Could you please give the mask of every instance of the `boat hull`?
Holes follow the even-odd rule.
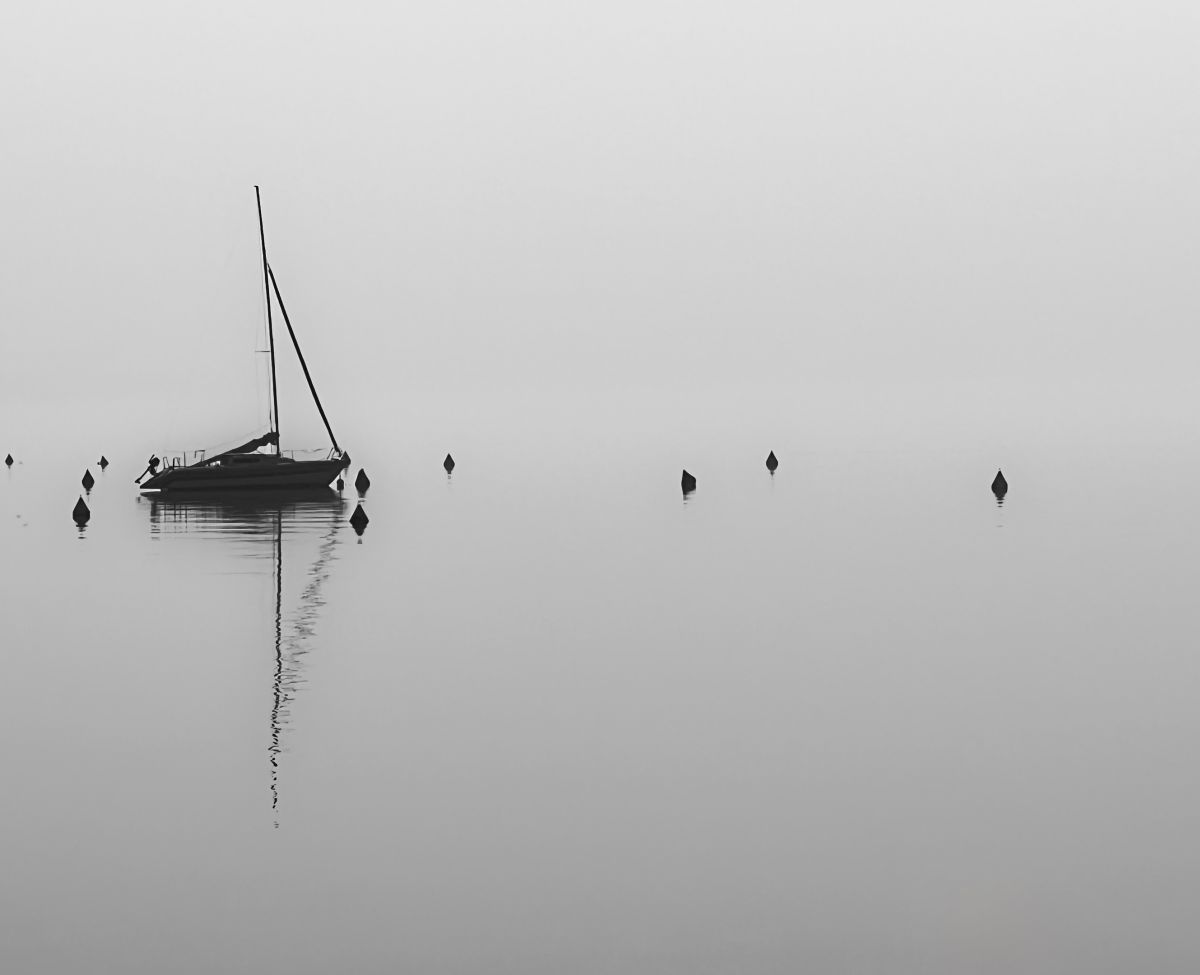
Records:
[[[157,491],[165,493],[226,493],[248,491],[286,490],[328,487],[343,469],[341,459],[310,461],[293,461],[281,459],[277,462],[224,466],[197,466],[169,468],[153,476],[141,485],[142,491]]]

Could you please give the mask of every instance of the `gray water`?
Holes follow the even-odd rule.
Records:
[[[1027,448],[1004,457],[973,449],[838,449],[723,435],[686,456],[653,437],[616,437],[600,445],[475,443],[446,477],[440,454],[349,448],[373,479],[361,541],[347,523],[355,492],[289,504],[174,503],[137,496],[140,446],[116,444],[88,499],[93,521],[79,531],[69,517],[88,456],[41,450],[0,475],[5,680],[0,685],[2,970],[13,973],[634,972],[1192,972],[1200,963],[1200,875],[1195,560],[1194,450],[1148,450],[1115,459],[1100,449]],[[1001,463],[1012,489],[1001,507],[987,488]],[[685,465],[700,482],[686,502],[677,483]],[[762,464],[771,447],[782,463],[772,478]]]

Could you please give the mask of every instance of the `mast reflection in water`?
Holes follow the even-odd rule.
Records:
[[[272,813],[276,814],[279,806],[279,777],[284,731],[291,718],[291,706],[303,681],[303,657],[308,653],[323,603],[322,589],[336,555],[337,540],[346,523],[346,501],[326,488],[312,491],[258,492],[238,496],[153,498],[150,509],[150,532],[154,536],[185,535],[198,539],[215,539],[241,546],[243,556],[270,561],[274,585],[273,647],[274,665],[268,751]],[[290,568],[307,565],[307,576],[294,608],[285,617],[283,597],[284,539],[315,543],[315,554],[296,558]]]

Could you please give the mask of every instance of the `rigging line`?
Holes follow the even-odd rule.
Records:
[[[341,452],[316,390],[308,368],[292,326],[279,290],[273,271],[268,264],[266,268],[266,272],[278,303],[287,328],[315,402],[330,439],[335,450]]]

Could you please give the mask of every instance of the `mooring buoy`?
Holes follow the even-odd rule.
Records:
[[[8,454],[5,459],[5,465],[10,467],[14,464],[14,460],[11,454]]]
[[[451,455],[448,453],[445,458],[443,464],[444,469],[448,474],[452,472],[455,466],[455,462]]]
[[[778,461],[773,451],[770,451],[766,460],[766,468],[773,474],[778,467]]]
[[[339,492],[343,490],[345,485],[343,480],[340,476],[336,482],[336,488]]]
[[[348,470],[350,466],[351,462],[351,458],[348,452],[342,455],[342,470]]]
[[[993,481],[991,487],[992,491],[998,499],[1002,499],[1006,495],[1008,488],[1008,484],[1002,472],[998,470],[996,476]]]
[[[361,536],[369,522],[368,516],[360,503],[358,504],[349,521],[357,535]]]
[[[682,471],[681,486],[684,494],[687,494],[695,490],[697,483],[696,478],[685,469]]]
[[[360,494],[365,492],[369,489],[371,482],[365,472],[365,469],[360,468],[354,483],[356,489]]]
[[[91,489],[94,485],[95,481],[89,469],[86,469],[83,477],[81,480],[82,485],[86,491],[90,492]]]
[[[109,463],[104,455],[102,455],[98,463],[98,465],[102,471],[106,469]]]
[[[87,524],[90,518],[90,509],[80,496],[74,508],[72,514],[73,519],[77,525],[81,527]]]

